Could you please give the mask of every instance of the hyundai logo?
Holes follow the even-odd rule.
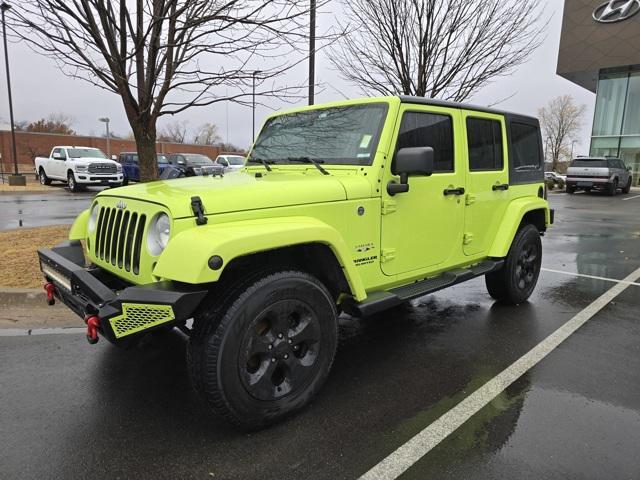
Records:
[[[126,209],[127,205],[124,201],[119,201],[116,205],[117,208],[122,209]]]
[[[594,10],[593,15],[594,20],[601,23],[613,23],[623,21],[637,14],[640,10],[640,0],[609,0],[598,7]]]

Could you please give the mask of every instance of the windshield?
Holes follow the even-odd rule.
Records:
[[[206,165],[213,164],[213,161],[208,157],[204,155],[198,154],[184,154],[183,156],[188,164],[199,165]]]
[[[607,168],[607,161],[603,159],[580,159],[578,160],[573,160],[570,166],[573,167],[582,167],[603,168]]]
[[[222,157],[222,158],[227,160],[230,165],[239,166],[241,166],[245,164],[245,158],[241,156],[224,156],[226,157]]]
[[[71,148],[66,150],[70,158],[94,158],[107,159],[107,156],[101,151],[97,149],[87,148]]]
[[[286,114],[270,119],[263,128],[252,150],[252,157],[263,159],[272,163],[287,163],[289,159],[308,157],[330,164],[368,165],[372,163],[380,132],[384,121],[387,108],[386,104],[367,104],[341,107],[336,107]]]

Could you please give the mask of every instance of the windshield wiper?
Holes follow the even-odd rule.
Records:
[[[254,163],[260,163],[265,167],[267,171],[271,172],[272,170],[270,166],[269,167],[269,163],[275,163],[272,161],[270,162],[266,160],[259,157],[250,156],[247,160],[247,162]]]
[[[322,167],[319,163],[324,163],[324,161],[319,159],[314,159],[310,157],[306,156],[302,156],[300,157],[288,157],[287,160],[291,162],[296,162],[313,164],[323,175],[329,175],[329,172]]]

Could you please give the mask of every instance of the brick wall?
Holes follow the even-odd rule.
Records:
[[[16,132],[16,143],[19,171],[33,173],[34,160],[35,156],[48,156],[53,147],[59,145],[72,145],[98,148],[107,154],[106,138],[83,136],[74,136],[54,134],[25,132]],[[231,152],[221,152],[219,147],[211,146],[158,142],[157,147],[157,153],[200,153],[215,159],[218,154]],[[10,131],[0,131],[0,152],[3,172],[13,171],[13,160]],[[110,143],[110,150],[112,155],[127,151],[136,151],[135,141],[111,138]]]

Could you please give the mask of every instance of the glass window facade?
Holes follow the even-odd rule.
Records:
[[[590,154],[594,156],[613,156],[620,157],[628,167],[632,168],[634,185],[640,185],[640,71],[628,71],[621,73],[602,73],[599,78]]]

